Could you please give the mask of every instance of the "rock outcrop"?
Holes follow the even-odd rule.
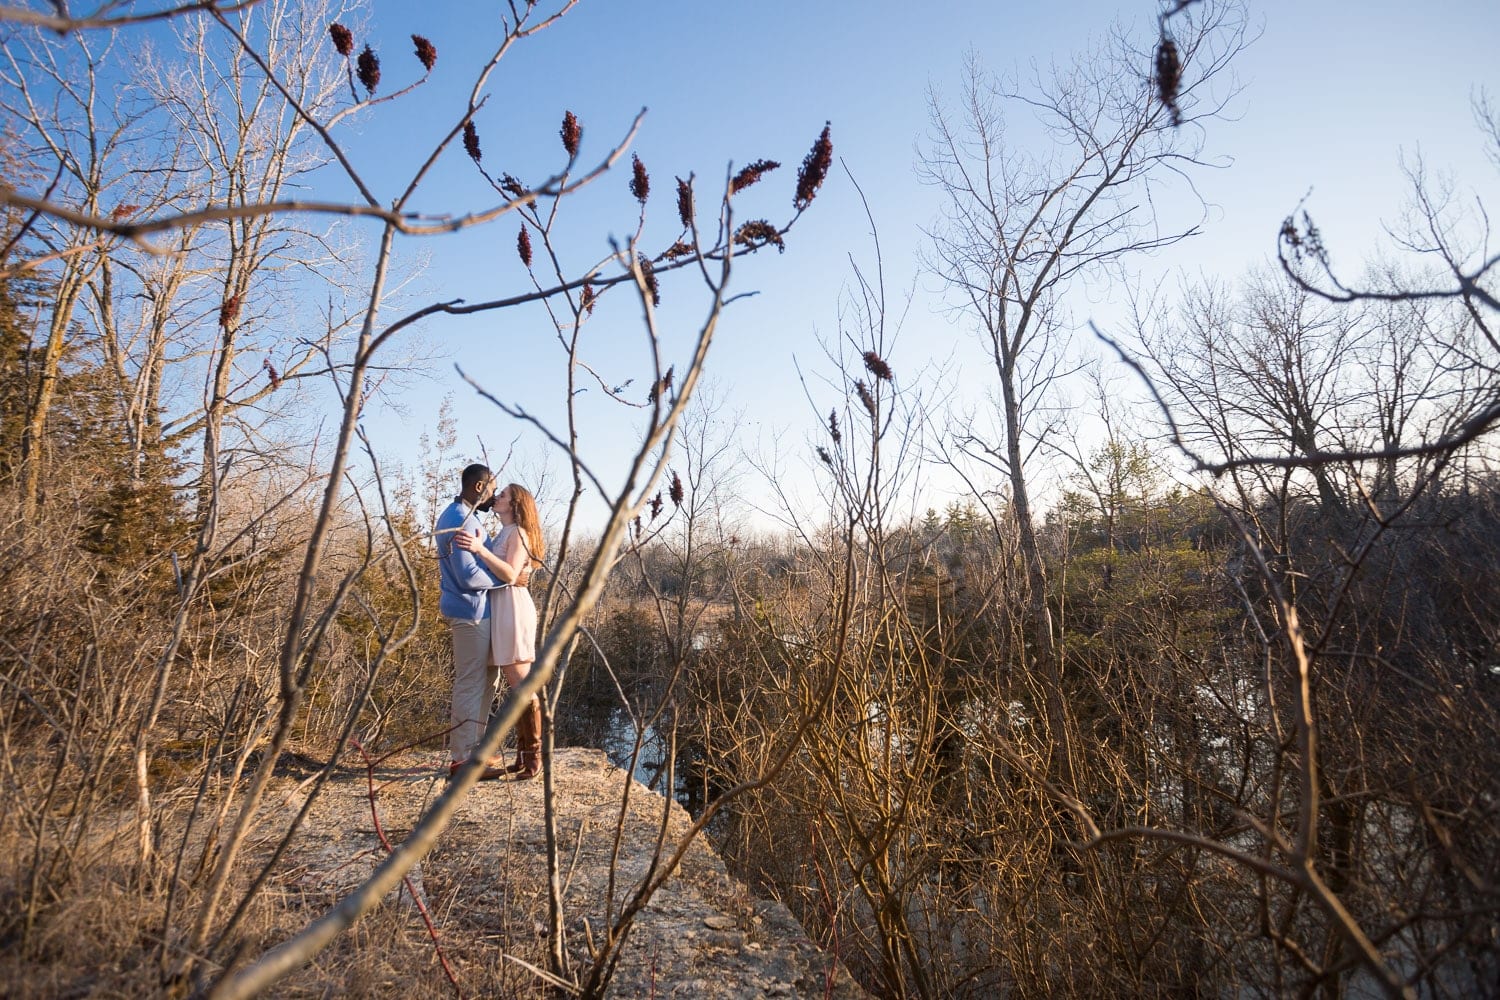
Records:
[[[636,917],[609,987],[609,996],[723,998],[865,996],[833,958],[815,945],[783,904],[754,898],[700,836],[689,848],[678,871]],[[523,994],[543,988],[536,969],[546,968],[548,893],[542,780],[482,782],[471,790],[437,849],[421,862],[407,882],[435,924],[442,947],[461,971],[465,962],[492,961],[503,950]],[[587,968],[610,923],[656,862],[659,840],[666,856],[691,822],[683,808],[630,779],[599,750],[558,749],[553,764],[567,953],[575,975]],[[398,843],[444,784],[446,757],[416,752],[381,763],[371,776],[351,773],[333,781],[322,791],[290,853],[287,885],[314,897],[333,899],[357,883],[385,856],[375,823],[391,843]],[[293,790],[277,807],[295,812],[305,791]],[[418,911],[407,889],[386,904]]]

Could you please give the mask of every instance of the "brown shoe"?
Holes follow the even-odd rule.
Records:
[[[498,779],[508,773],[502,761],[497,758],[493,758],[486,762],[481,771],[478,780],[482,781]],[[449,780],[453,779],[459,771],[468,761],[451,761],[449,767]]]

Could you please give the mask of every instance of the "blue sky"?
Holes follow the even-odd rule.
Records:
[[[892,363],[911,383],[934,362],[952,358],[960,373],[978,369],[963,325],[941,311],[942,291],[918,263],[920,228],[936,215],[938,193],[916,177],[916,147],[926,128],[928,93],[956,94],[965,54],[972,50],[989,70],[1001,73],[1068,56],[1119,23],[1149,33],[1157,6],[1149,0],[1047,4],[972,2],[915,5],[879,0],[737,4],[673,0],[644,5],[584,0],[562,23],[518,47],[490,78],[490,102],[477,118],[488,167],[535,180],[563,161],[556,131],[564,110],[573,110],[586,126],[582,163],[602,155],[643,106],[649,113],[634,148],[653,176],[652,217],[645,243],[657,250],[676,235],[671,178],[697,173],[702,206],[729,168],[766,156],[784,167],[741,196],[740,217],[785,218],[798,164],[826,120],[832,123],[835,149],[864,189],[879,229],[890,290],[914,295]],[[1244,90],[1207,136],[1206,153],[1223,168],[1198,174],[1198,189],[1211,207],[1201,237],[1140,267],[1169,288],[1183,275],[1233,278],[1273,253],[1278,224],[1305,197],[1340,262],[1356,268],[1399,212],[1405,189],[1398,157],[1420,150],[1431,166],[1453,171],[1462,189],[1494,195],[1500,171],[1486,162],[1468,102],[1480,86],[1500,97],[1493,43],[1500,35],[1500,5],[1490,2],[1360,4],[1250,0],[1253,42],[1234,68]],[[728,310],[709,368],[736,410],[746,447],[780,450],[793,480],[812,475],[812,439],[834,396],[816,381],[833,373],[818,343],[834,334],[850,254],[870,264],[869,225],[853,187],[838,169],[781,254],[743,263],[733,286],[758,295]],[[412,382],[394,406],[376,402],[365,420],[386,459],[415,467],[420,433],[432,428],[442,396],[452,394],[466,454],[481,436],[494,455],[521,435],[521,452],[540,457],[547,447],[465,387],[451,365],[456,360],[486,386],[548,420],[560,420],[561,355],[543,313],[520,311],[430,322],[406,344],[434,357],[424,378]],[[428,5],[376,4],[364,33],[382,53],[392,88],[411,70],[409,33],[431,37],[441,57],[432,84],[374,113],[348,142],[386,195],[453,120],[494,31],[473,3],[446,0]],[[404,242],[403,262],[427,261],[411,300],[496,297],[527,287],[514,251],[516,223],[508,220],[459,238]],[[564,226],[574,262],[594,261],[636,224],[626,168],[605,178],[572,208]],[[611,381],[646,382],[638,309],[615,307],[587,335],[585,353]],[[626,442],[633,414],[594,395],[579,397],[585,456],[607,470]],[[434,211],[459,211],[490,200],[456,147],[434,175],[421,205]],[[679,279],[666,286],[660,316],[669,357],[681,356],[703,313],[701,288]],[[965,375],[946,384],[955,398],[981,399],[983,383]],[[1111,295],[1103,294],[1078,317],[1109,321]],[[795,366],[813,376],[814,403],[805,398]],[[932,504],[949,499],[935,480]]]

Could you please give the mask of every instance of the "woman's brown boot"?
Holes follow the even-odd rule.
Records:
[[[509,769],[515,776],[515,780],[527,780],[537,776],[541,769],[542,715],[539,699],[533,698],[530,704],[517,721],[517,760]]]
[[[516,726],[517,754],[515,762],[507,768],[508,772],[515,776],[516,780],[526,780],[534,777],[539,773],[541,765],[541,735],[542,725],[539,699],[534,698],[518,719]]]

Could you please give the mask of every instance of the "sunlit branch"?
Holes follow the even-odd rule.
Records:
[[[626,136],[605,159],[587,174],[564,184],[562,175],[550,178],[540,187],[485,210],[438,222],[426,221],[445,217],[393,211],[376,204],[362,205],[333,202],[292,200],[210,208],[170,215],[138,223],[127,223],[81,212],[41,199],[31,198],[8,188],[0,188],[0,203],[35,210],[87,229],[115,234],[133,240],[149,252],[165,254],[173,251],[152,245],[143,238],[153,233],[182,228],[203,222],[241,219],[288,213],[324,214],[380,220],[404,235],[427,236],[451,233],[489,222],[542,197],[562,197],[577,191],[608,171],[629,146],[638,131],[644,115],[644,110],[636,118]]]
[[[48,29],[63,35],[80,30],[113,29],[160,21],[191,14],[208,12],[216,15],[240,11],[257,5],[262,0],[241,0],[235,3],[222,3],[218,0],[197,0],[197,2],[186,3],[145,13],[109,16],[105,12],[119,4],[107,2],[93,14],[79,18],[43,14],[29,9],[9,6],[0,6],[0,20]]]

